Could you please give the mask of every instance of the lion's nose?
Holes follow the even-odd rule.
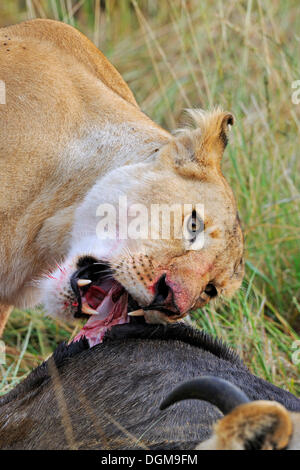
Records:
[[[158,280],[154,286],[155,290],[155,295],[153,300],[151,304],[151,308],[160,310],[168,314],[168,315],[172,314],[179,315],[180,311],[176,305],[174,293],[172,287],[168,284],[166,274],[163,274]]]
[[[155,296],[153,304],[154,303],[160,305],[164,305],[169,296],[173,296],[173,293],[171,287],[167,285],[166,280],[166,274],[163,274],[158,280],[155,285]]]

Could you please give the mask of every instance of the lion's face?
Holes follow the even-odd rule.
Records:
[[[45,303],[49,313],[65,317],[69,319],[82,313],[91,316],[83,332],[93,345],[101,340],[107,328],[114,324],[128,322],[128,312],[135,311],[135,315],[143,315],[148,323],[163,323],[176,321],[186,315],[191,309],[201,307],[212,299],[221,295],[231,296],[240,285],[244,274],[243,251],[243,238],[236,206],[232,192],[220,170],[220,160],[226,144],[228,125],[233,119],[230,114],[215,112],[204,116],[193,113],[198,120],[200,129],[186,131],[174,138],[147,161],[113,170],[94,186],[77,212],[70,253],[65,263],[45,283]]]

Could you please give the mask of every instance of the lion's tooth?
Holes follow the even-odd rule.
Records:
[[[138,310],[130,312],[128,312],[128,315],[131,316],[144,316],[144,310],[140,309],[138,309]]]
[[[83,303],[81,308],[82,312],[83,313],[91,315],[98,315],[98,312],[90,307],[87,303]]]
[[[86,279],[78,279],[77,283],[79,287],[82,287],[90,284],[93,281]]]

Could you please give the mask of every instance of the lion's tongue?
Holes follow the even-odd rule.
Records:
[[[120,284],[114,281],[109,284],[109,290],[103,289],[96,286],[90,288],[86,297],[90,305],[97,310],[98,315],[92,315],[82,329],[74,339],[74,341],[78,341],[85,336],[89,342],[90,347],[94,346],[102,341],[105,334],[108,329],[117,324],[127,323],[129,321],[127,313],[128,294],[125,292]],[[98,307],[96,304],[99,302]]]

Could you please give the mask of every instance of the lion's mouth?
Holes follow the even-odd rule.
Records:
[[[71,285],[77,300],[75,317],[89,317],[87,322],[75,338],[74,342],[85,336],[91,347],[101,342],[109,329],[114,326],[135,321],[137,316],[139,321],[144,321],[144,313],[151,310],[162,312],[167,321],[173,321],[180,317],[180,313],[174,304],[165,301],[172,296],[162,277],[157,284],[155,296],[150,305],[141,307],[135,300],[119,282],[114,278],[113,273],[109,266],[105,263],[101,262],[93,262],[80,268],[71,276]],[[134,316],[131,315],[134,311]]]

